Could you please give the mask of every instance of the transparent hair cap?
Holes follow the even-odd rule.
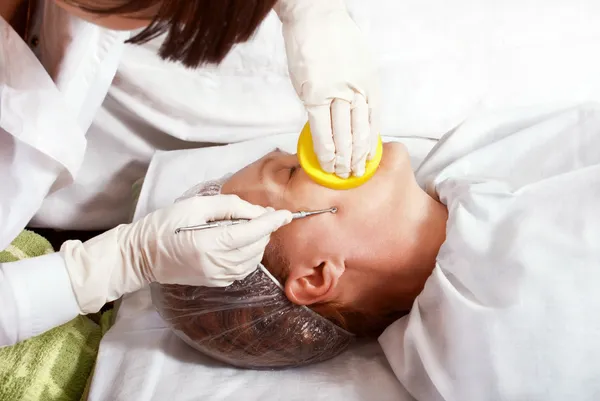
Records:
[[[218,179],[210,180],[199,183],[194,186],[185,192],[185,193],[175,200],[177,202],[190,198],[198,196],[212,196],[219,195],[222,187],[227,180],[232,176],[232,174],[228,174]]]
[[[288,300],[279,281],[261,264],[255,272],[227,287],[200,287],[151,283],[152,300],[160,315],[177,335],[193,348],[215,359],[240,368],[259,369],[271,369],[295,367],[325,361],[342,353],[353,341],[355,336],[308,308],[294,304]],[[222,185],[229,177],[197,184],[176,201],[195,196],[211,196],[219,194]]]

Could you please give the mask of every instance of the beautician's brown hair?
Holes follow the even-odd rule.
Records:
[[[274,6],[278,0],[102,0],[66,0],[65,2],[87,12],[99,15],[119,15],[131,18],[147,19],[151,20],[150,25],[127,42],[140,45],[166,33],[166,37],[159,51],[160,57],[167,60],[178,61],[189,67],[197,67],[204,64],[219,64],[236,44],[245,42],[250,38]]]

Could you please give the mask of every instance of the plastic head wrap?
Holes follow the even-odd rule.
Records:
[[[151,284],[152,300],[159,313],[179,337],[195,349],[213,358],[237,367],[256,369],[268,369],[294,367],[325,361],[339,355],[350,345],[354,336],[305,306],[295,305],[287,299],[282,286],[268,271],[264,266],[260,265],[257,270],[244,279],[224,288],[200,287],[177,285]],[[219,194],[222,185],[228,177],[218,180],[205,182],[187,191],[179,200],[194,196],[209,196]]]

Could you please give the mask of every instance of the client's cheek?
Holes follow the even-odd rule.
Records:
[[[298,220],[293,235],[293,241],[298,249],[302,249],[306,256],[317,254],[324,257],[324,252],[332,251],[332,246],[337,244],[337,239],[341,234],[337,228],[340,227],[333,222],[332,215],[327,216],[324,214],[305,218],[304,221]]]

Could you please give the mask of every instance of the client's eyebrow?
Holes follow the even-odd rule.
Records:
[[[266,177],[266,168],[270,161],[271,161],[278,155],[282,153],[284,153],[278,148],[277,148],[273,151],[272,151],[265,156],[263,158],[259,166],[259,171],[258,175],[259,179],[259,182],[263,182]]]

